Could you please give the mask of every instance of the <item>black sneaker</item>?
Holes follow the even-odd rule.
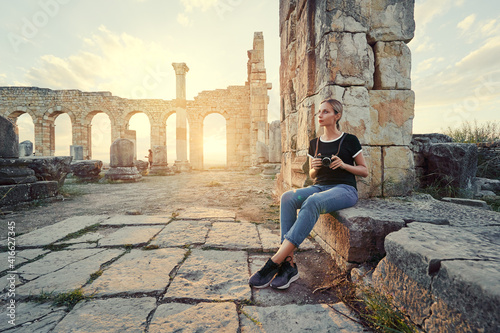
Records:
[[[272,281],[270,285],[272,288],[279,289],[287,289],[291,283],[295,281],[299,278],[299,274],[298,269],[296,264],[292,265],[289,261],[285,260],[281,265],[279,269],[278,273]]]
[[[269,258],[265,265],[258,271],[251,276],[249,280],[249,285],[256,288],[264,288],[268,286],[271,282],[278,271],[279,265],[275,263]]]

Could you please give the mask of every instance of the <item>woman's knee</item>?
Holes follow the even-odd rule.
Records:
[[[302,205],[302,209],[306,208],[306,209],[310,208],[319,209],[320,207],[320,203],[319,196],[317,195],[312,195],[306,199]]]
[[[282,194],[281,199],[281,204],[285,204],[294,201],[294,196],[295,194],[293,190],[291,190]]]

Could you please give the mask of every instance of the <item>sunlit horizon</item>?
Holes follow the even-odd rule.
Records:
[[[101,2],[93,0],[61,2],[56,14],[48,16],[48,20],[29,36],[23,36],[23,25],[43,10],[38,0],[0,2],[0,29],[6,38],[0,39],[0,86],[31,86],[56,90],[77,89],[90,92],[107,91],[118,97],[134,99],[156,99],[171,100],[175,99],[175,74],[171,64],[175,62],[185,62],[190,69],[186,77],[186,99],[193,100],[201,91],[223,89],[231,85],[244,85],[247,78],[247,50],[251,49],[254,32],[263,31],[267,80],[274,87],[269,92],[269,123],[280,118],[280,101],[279,71],[280,61],[279,2],[263,0],[231,2],[222,13],[213,0],[184,0],[174,1],[144,0],[127,0],[126,4],[113,0]],[[409,44],[412,59],[411,74],[412,89],[415,93],[415,116],[413,120],[413,133],[441,132],[450,127],[459,127],[463,122],[477,120],[478,124],[499,120],[500,83],[500,2],[476,2],[469,0],[415,0],[415,36]],[[109,161],[110,135],[106,125],[100,125],[98,113],[92,123],[93,133],[100,128],[101,133],[92,138],[92,157]],[[56,154],[68,155],[71,141],[71,124],[59,115],[56,125]],[[129,125],[137,131],[137,159],[143,159],[150,147],[149,126],[134,118]],[[34,142],[33,125],[29,115],[25,114],[18,118],[20,141],[29,140]],[[168,163],[175,163],[175,125],[167,125]],[[206,165],[212,155],[224,160],[221,154],[215,152],[204,157]],[[14,42],[12,36],[22,36]]]

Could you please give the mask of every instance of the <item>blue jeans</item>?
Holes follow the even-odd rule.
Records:
[[[358,193],[356,189],[349,185],[340,184],[338,185],[314,185],[309,187],[288,191],[283,194],[281,198],[280,213],[281,235],[281,243],[286,239],[298,248],[305,238],[310,234],[320,215],[350,207],[355,205],[358,199]],[[300,210],[297,216],[297,209],[301,209]]]

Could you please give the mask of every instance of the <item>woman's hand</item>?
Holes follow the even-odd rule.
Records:
[[[322,165],[322,158],[319,154],[319,157],[314,158],[311,160],[311,164],[312,168],[319,171],[321,169]]]
[[[345,164],[344,163],[340,157],[334,155],[332,158],[331,157],[332,163],[328,166],[333,170],[334,170],[338,168],[344,169]]]

